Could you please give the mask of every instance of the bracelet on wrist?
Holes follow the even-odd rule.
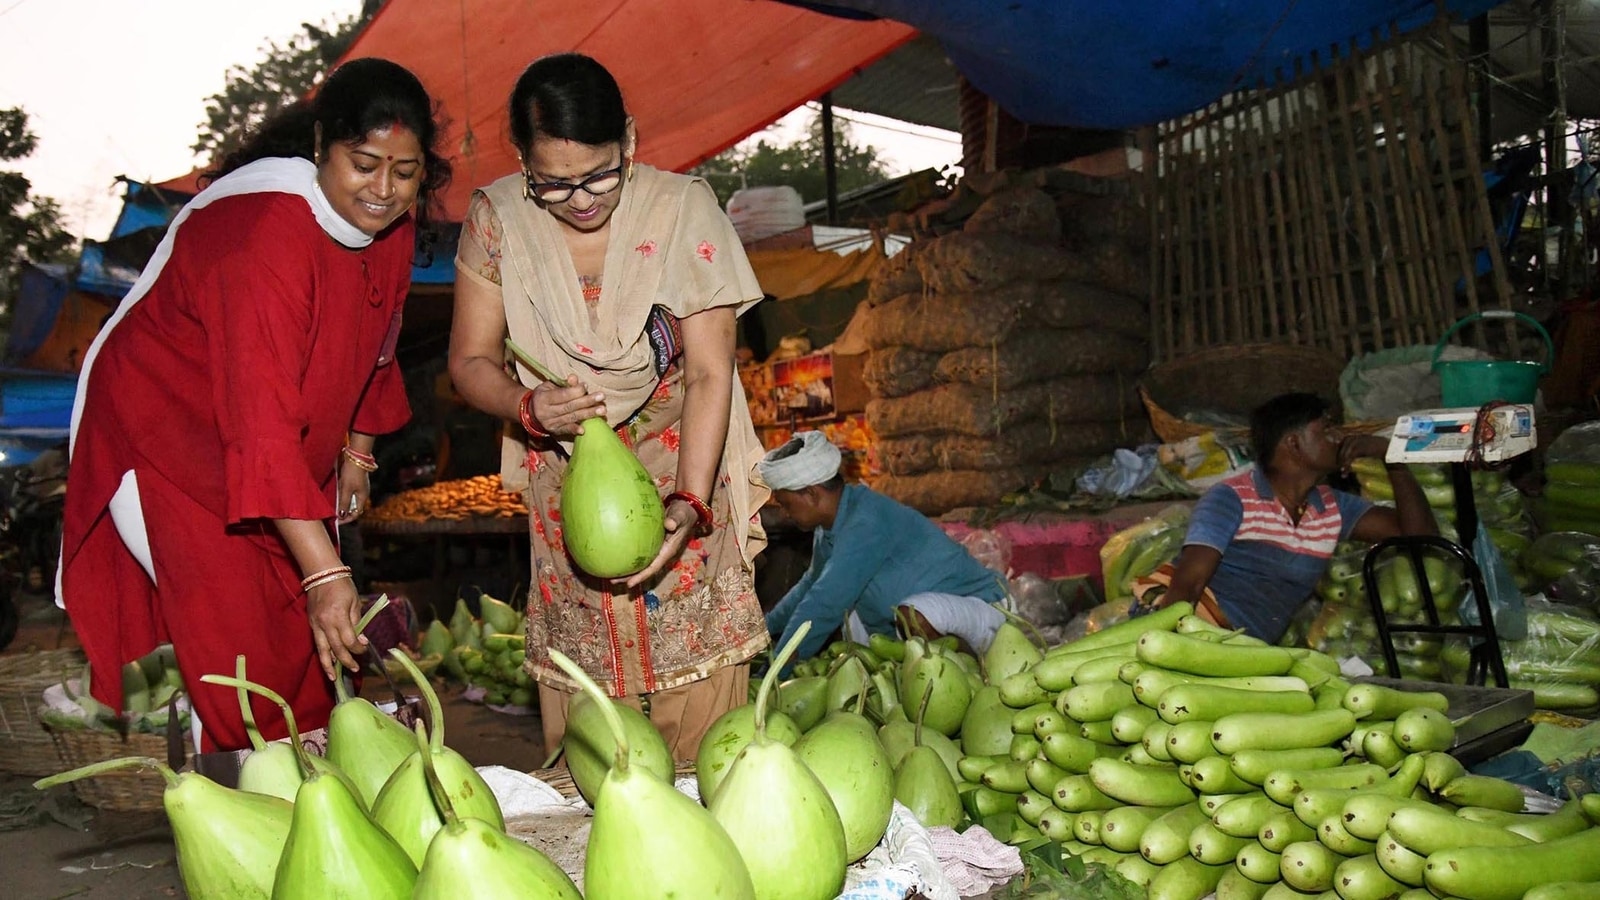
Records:
[[[551,434],[539,424],[532,407],[535,392],[531,389],[526,391],[519,402],[518,410],[520,422],[529,436],[537,439],[548,438]]]
[[[341,456],[362,470],[369,473],[374,472],[379,468],[378,464],[374,456],[357,450],[347,444],[341,450]]]
[[[663,502],[667,505],[680,500],[689,504],[695,512],[697,519],[697,527],[703,531],[710,531],[713,526],[713,513],[706,501],[692,493],[684,491],[677,491],[669,494]]]
[[[339,572],[324,577],[312,582],[302,588],[302,593],[308,593],[315,588],[329,584],[340,580],[347,579],[353,580],[353,574],[350,572]]]
[[[347,577],[353,577],[351,567],[347,565],[337,565],[311,574],[302,579],[301,584],[302,593],[313,588],[332,581]]]

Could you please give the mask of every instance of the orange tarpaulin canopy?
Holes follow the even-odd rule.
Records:
[[[597,58],[615,74],[638,128],[640,161],[679,172],[699,163],[848,79],[857,71],[915,36],[914,28],[891,21],[862,21],[831,17],[770,0],[607,0],[587,3],[517,2],[510,0],[388,0],[351,47],[345,57],[382,56],[411,68],[438,100],[449,123],[443,148],[455,165],[454,181],[442,201],[447,219],[460,221],[472,190],[517,170],[519,164],[509,140],[506,105],[514,81],[528,63],[545,54],[575,50]]]

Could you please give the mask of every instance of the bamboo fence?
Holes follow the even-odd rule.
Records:
[[[1274,342],[1309,345],[1349,355],[1435,341],[1461,315],[1509,305],[1510,291],[1483,179],[1461,48],[1443,24],[1404,36],[1376,29],[1363,40],[1330,47],[1277,71],[1275,79],[1230,94],[1201,111],[1158,125],[1147,136],[1146,190],[1152,212],[1151,344],[1154,357],[1167,360],[1217,345]],[[1488,339],[1480,324],[1462,339],[1483,347]]]

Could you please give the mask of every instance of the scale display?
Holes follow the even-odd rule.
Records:
[[[1473,447],[1479,412],[1476,407],[1422,411],[1398,417],[1385,457],[1388,463],[1453,463],[1465,461]],[[1482,461],[1491,463],[1503,461],[1532,451],[1538,443],[1533,407],[1529,404],[1510,404],[1490,410],[1482,424],[1481,445]]]

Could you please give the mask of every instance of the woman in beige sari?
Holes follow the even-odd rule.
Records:
[[[548,658],[551,647],[573,658],[613,696],[647,710],[678,759],[692,759],[708,726],[723,712],[747,700],[750,658],[769,642],[752,581],[752,559],[765,542],[756,516],[767,492],[753,479],[761,454],[735,374],[735,318],[762,296],[734,230],[705,182],[635,163],[635,128],[610,73],[587,56],[564,54],[537,60],[524,71],[511,96],[509,123],[524,169],[475,193],[465,219],[457,261],[456,301],[450,347],[450,373],[457,389],[474,407],[516,423],[505,443],[502,477],[508,489],[525,488],[530,515],[533,583],[527,599],[527,668],[538,682],[545,743],[552,750],[564,732],[567,702],[576,687]],[[603,416],[653,476],[664,498],[667,534],[655,562],[628,580],[607,581],[584,574],[569,558],[563,542],[559,494],[571,444],[582,420]],[[506,334],[566,381],[548,384],[519,363],[511,375],[502,347]]]

